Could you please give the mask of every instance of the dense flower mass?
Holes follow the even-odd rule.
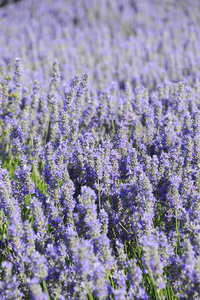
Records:
[[[0,2],[0,294],[2,300],[46,300],[84,299],[93,300],[200,299],[200,68],[200,34],[199,1],[149,0],[118,0],[114,1],[60,0],[55,1],[21,0]]]

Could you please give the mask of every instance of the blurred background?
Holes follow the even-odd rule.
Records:
[[[6,1],[1,0],[0,19],[0,65],[9,69],[14,63],[16,57],[22,58],[24,69],[24,78],[29,81],[36,78],[45,83],[52,72],[52,64],[56,57],[60,64],[62,78],[67,84],[76,73],[89,72],[91,85],[96,88],[103,89],[113,81],[118,82],[119,86],[123,89],[127,81],[134,86],[145,85],[151,89],[155,88],[158,84],[169,81],[175,82],[184,80],[191,84],[200,78],[200,39],[200,1],[172,0],[119,0],[113,1],[101,0],[48,0],[44,1],[36,0]]]

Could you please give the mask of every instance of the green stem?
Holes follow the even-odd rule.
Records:
[[[51,300],[48,290],[45,280],[43,280],[42,283],[43,288],[46,293],[49,300]]]
[[[115,135],[115,127],[114,120],[112,120],[112,127],[114,135]]]
[[[159,300],[163,299],[161,298],[159,289],[156,288],[155,281],[153,275],[151,276],[152,271],[150,270],[152,269],[148,268],[150,279],[152,282],[155,292],[157,295],[158,296],[158,300]]]
[[[50,103],[49,108],[49,114],[47,127],[45,141],[45,146],[47,142],[47,138],[50,127],[49,129],[50,122],[50,119],[52,107]]]

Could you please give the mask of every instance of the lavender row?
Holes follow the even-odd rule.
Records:
[[[199,132],[200,104],[199,93],[200,85],[190,86],[180,83],[170,83],[159,86],[157,90],[151,91],[143,87],[132,89],[128,83],[123,91],[115,81],[107,89],[97,93],[89,85],[89,75],[75,76],[69,87],[60,92],[61,79],[58,60],[54,62],[52,75],[46,93],[42,92],[39,82],[35,81],[28,86],[23,83],[22,63],[21,59],[16,59],[14,73],[6,74],[2,71],[0,84],[1,114],[1,159],[0,184],[1,232],[1,265],[2,271],[0,289],[4,299],[171,299],[168,295],[179,298],[199,297],[200,283],[199,257],[200,245],[199,203],[200,177],[200,139]]]
[[[199,36],[200,32],[199,1],[120,0],[112,1],[62,0],[52,1],[21,0],[0,8],[0,291],[1,299],[31,299],[35,300],[94,299],[200,299],[200,109]]]

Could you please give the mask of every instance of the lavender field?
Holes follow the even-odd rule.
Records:
[[[200,0],[55,0],[26,0],[12,1],[0,0],[0,300],[147,300],[200,299]]]

